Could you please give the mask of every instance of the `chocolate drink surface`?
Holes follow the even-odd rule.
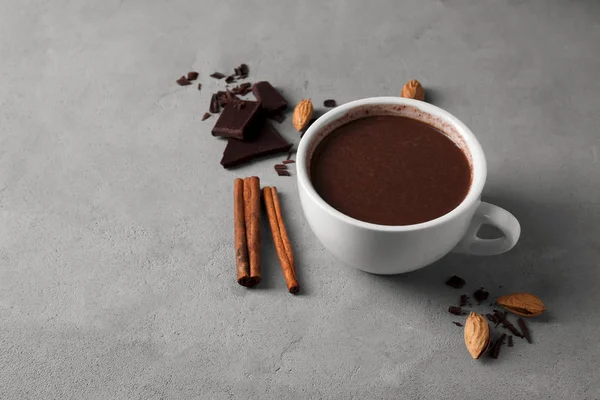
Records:
[[[429,221],[444,215],[458,206],[466,196],[471,184],[471,168],[466,155],[452,140],[435,128],[423,122],[406,117],[385,115],[387,116],[370,116],[352,121],[334,130],[318,144],[312,157],[310,169],[311,182],[322,199],[343,214],[362,221],[382,225],[410,225]]]

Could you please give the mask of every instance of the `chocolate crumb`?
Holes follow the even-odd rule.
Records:
[[[450,313],[456,315],[462,315],[462,311],[461,307],[455,306],[449,306],[448,311]]]
[[[500,349],[503,344],[506,337],[506,335],[504,332],[500,337],[495,343],[492,350],[492,358],[497,359],[499,355]]]
[[[200,84],[199,82],[197,88],[199,90],[201,90],[202,86],[201,82]]]
[[[210,106],[209,111],[214,114],[217,113],[219,113],[220,109],[218,94],[213,94],[211,98]]]
[[[225,82],[229,84],[229,83],[233,83],[235,80],[235,76],[233,75],[229,75],[225,80]]]
[[[287,169],[287,166],[284,164],[277,164],[273,167],[276,169],[283,169],[283,170]]]
[[[202,120],[203,121],[204,121],[212,116],[211,115],[209,112],[207,112],[203,115]]]
[[[240,71],[240,75],[242,78],[246,78],[249,74],[249,68],[247,64],[243,63],[238,67]]]
[[[333,99],[328,99],[323,102],[324,107],[332,108],[337,106],[337,104],[335,100]]]
[[[176,82],[178,85],[182,86],[186,86],[191,84],[191,83],[185,76],[181,76]]]
[[[226,77],[226,75],[219,72],[215,72],[209,76],[216,79],[222,79]]]
[[[285,160],[283,160],[282,163],[285,164],[290,164],[295,163],[295,160],[287,159]]]
[[[457,326],[462,327],[464,326],[462,323],[454,321],[451,322]]]
[[[480,289],[478,289],[473,295],[473,296],[477,301],[479,305],[484,301],[488,299],[489,295],[489,293],[482,288]]]
[[[280,169],[276,170],[278,175],[281,176],[291,176],[289,172],[286,170],[278,170]]]
[[[519,318],[518,320],[518,324],[523,334],[523,335],[530,344],[533,343],[532,340],[529,329],[528,328],[523,318]]]
[[[199,75],[199,73],[194,71],[189,71],[187,75],[187,79],[190,81],[193,81],[197,79]]]
[[[466,294],[462,294],[464,295],[461,295],[459,305],[462,307],[466,306],[468,303],[468,299],[469,299],[467,295]]]
[[[445,284],[454,288],[462,288],[466,283],[467,282],[463,279],[455,275],[454,275],[445,282]]]
[[[508,338],[508,347],[513,347],[513,337],[511,334]]]

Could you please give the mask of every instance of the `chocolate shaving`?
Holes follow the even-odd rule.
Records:
[[[491,322],[497,325],[498,325],[498,322],[495,316],[489,313],[488,313],[484,315],[486,316],[486,318]]]
[[[219,101],[218,94],[213,94],[211,98],[210,106],[209,111],[214,114],[220,112],[220,106]]]
[[[273,167],[276,169],[285,169],[283,170],[287,169],[287,166],[284,164],[277,164]]]
[[[176,82],[178,85],[182,86],[186,86],[191,84],[191,83],[185,76],[181,76]]]
[[[462,323],[453,321],[451,322],[457,326],[462,327],[464,326]]]
[[[513,347],[513,337],[511,334],[508,338],[508,347]]]
[[[469,299],[467,295],[466,294],[462,294],[464,295],[461,295],[459,305],[462,307],[466,306],[468,303],[468,299]]]
[[[286,160],[290,160],[293,153],[292,150],[290,150],[287,155],[287,156]]]
[[[499,322],[498,323],[502,325],[505,329],[509,330],[513,335],[518,337],[523,338],[523,334],[507,319],[506,313],[503,313],[496,310],[494,310],[494,314]],[[497,323],[496,327],[499,325]]]
[[[338,106],[337,105],[336,101],[332,99],[327,99],[329,100],[325,100],[323,104],[325,108],[326,107],[331,108]]]
[[[455,275],[454,275],[446,281],[446,285],[450,286],[454,288],[462,288],[466,283],[467,282],[463,279]]]
[[[190,81],[193,81],[197,79],[199,75],[199,73],[194,71],[189,71],[187,75],[187,79]]]
[[[226,75],[219,72],[215,72],[209,76],[216,79],[222,79],[226,77]]]
[[[286,170],[276,170],[278,175],[281,176],[291,176],[289,172]]]
[[[482,289],[478,289],[473,295],[473,296],[478,302],[478,304],[481,304],[481,302],[487,300],[488,296],[489,298],[489,293],[481,288]]]
[[[233,75],[229,75],[225,80],[225,82],[229,84],[229,83],[233,83],[235,80],[235,76]]]
[[[493,346],[492,351],[492,358],[497,359],[499,355],[500,349],[503,344],[507,334],[503,333]]]
[[[519,318],[518,320],[518,324],[523,334],[523,335],[530,344],[533,343],[532,340],[530,332],[528,328],[524,319],[523,318]]]
[[[285,164],[290,164],[295,163],[295,160],[287,159],[285,160],[283,160],[282,163]]]
[[[233,88],[232,87],[231,93],[239,95],[244,96],[249,93],[252,89],[252,85],[250,82],[246,82],[239,85]]]
[[[199,90],[201,90],[202,86],[201,82],[200,84],[199,82],[197,88]]]
[[[207,112],[203,115],[202,120],[203,121],[204,121],[212,116],[211,115],[209,112]]]
[[[455,306],[449,306],[448,311],[450,313],[456,315],[463,315],[461,307]]]

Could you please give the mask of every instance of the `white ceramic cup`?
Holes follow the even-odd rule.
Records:
[[[354,101],[340,106],[328,112],[315,121],[306,132],[300,143],[297,154],[297,179],[301,203],[306,218],[311,228],[324,247],[345,263],[368,272],[378,274],[397,274],[411,271],[427,266],[452,251],[477,255],[496,255],[510,250],[518,241],[520,234],[520,224],[514,216],[502,208],[481,201],[480,197],[486,180],[487,169],[485,156],[479,143],[471,131],[458,119],[446,111],[427,103],[410,99],[394,97],[377,97]],[[310,181],[310,162],[315,149],[322,139],[338,127],[351,121],[369,115],[400,115],[423,121],[435,127],[452,139],[466,154],[472,168],[472,184],[465,198],[455,209],[436,219],[414,225],[396,226],[378,225],[361,221],[341,213],[328,204],[318,195]],[[476,235],[483,224],[494,226],[503,233],[503,238],[483,239]]]

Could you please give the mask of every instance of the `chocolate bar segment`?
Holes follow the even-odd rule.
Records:
[[[257,127],[258,133],[254,139],[245,141],[230,138],[223,154],[221,162],[224,168],[230,168],[242,164],[259,157],[288,151],[293,145],[287,142],[271,124],[269,121],[262,121]]]
[[[223,110],[220,116],[212,130],[212,136],[226,137],[238,139],[249,139],[251,135],[249,132],[251,126],[261,111],[259,102],[249,101],[229,101]]]
[[[257,100],[261,102],[264,109],[268,116],[279,114],[287,108],[287,102],[279,92],[267,81],[262,81],[254,84],[252,90]]]

